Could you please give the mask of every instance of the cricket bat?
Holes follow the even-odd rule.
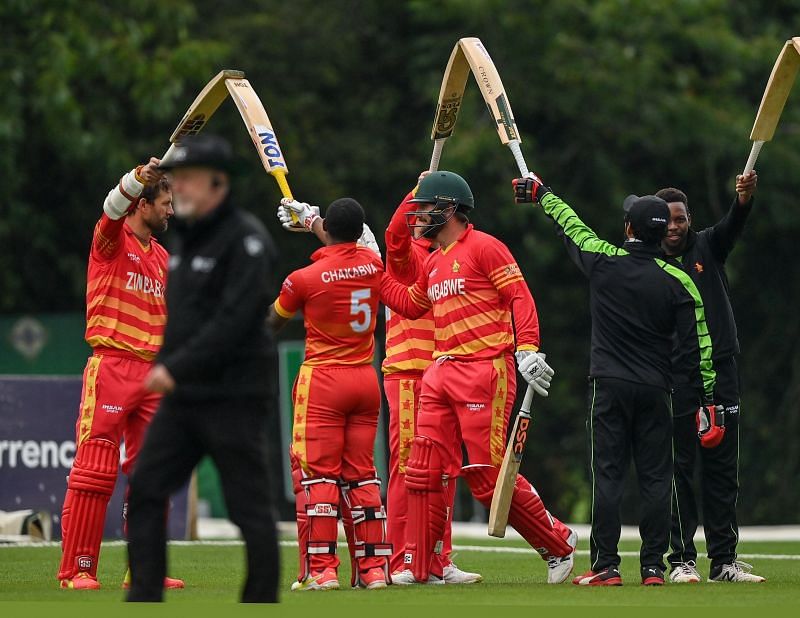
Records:
[[[461,38],[458,43],[470,67],[491,115],[495,122],[497,131],[502,144],[508,146],[514,157],[522,177],[531,175],[523,156],[520,147],[521,141],[506,92],[496,67],[490,55],[479,38],[473,37]]]
[[[531,386],[528,386],[520,409],[516,417],[496,483],[489,514],[488,535],[503,539],[506,530],[509,511],[513,495],[516,479],[522,459],[532,417],[530,411],[534,392]]]
[[[225,84],[227,79],[243,79],[245,75],[243,71],[233,70],[222,70],[208,82],[189,107],[187,111],[170,137],[171,146],[161,160],[167,160],[172,156],[175,143],[182,137],[199,133],[205,126],[208,121],[228,95],[228,91]]]
[[[794,37],[785,43],[775,62],[759,106],[749,140],[753,141],[751,151],[744,169],[743,174],[747,174],[753,170],[763,144],[772,139],[782,112],[796,78],[800,64],[800,37]]]
[[[437,171],[444,143],[453,133],[464,94],[468,77],[470,73],[470,67],[458,41],[452,51],[443,77],[438,99],[431,136],[434,143],[429,169],[431,171]]]
[[[283,197],[293,199],[286,177],[288,168],[271,122],[261,101],[247,79],[242,79],[225,80],[226,86],[238,109],[263,165],[265,169],[276,181]]]

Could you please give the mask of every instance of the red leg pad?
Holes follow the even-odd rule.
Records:
[[[115,487],[119,466],[119,449],[117,445],[109,441],[101,439],[90,439],[79,446],[68,479],[68,487],[62,519],[62,558],[58,575],[59,580],[72,578],[79,572],[86,572],[95,578],[101,543],[107,506]]]
[[[356,481],[344,481],[343,486],[343,511],[349,511],[349,520],[343,517],[346,533],[349,525],[351,529],[347,536],[353,562],[351,586],[362,585],[360,575],[370,569],[379,568],[383,570],[387,584],[390,583],[389,561],[392,555],[392,545],[386,541],[386,512],[381,502],[380,491],[380,480],[375,478]]]
[[[415,436],[412,448],[406,468],[406,487],[408,495],[408,520],[406,534],[407,542],[404,560],[406,567],[411,569],[417,581],[426,582],[433,568],[435,575],[441,577],[441,562],[432,560],[433,555],[442,553],[444,531],[448,521],[448,508],[446,500],[446,488],[448,479],[444,473],[443,461],[435,443],[425,436]]]
[[[532,485],[519,474],[516,479],[508,520],[509,524],[517,530],[533,548],[543,556],[566,556],[574,550],[566,541],[569,535],[569,529],[550,515]],[[491,501],[499,471],[496,467],[484,464],[476,464],[462,468],[462,473],[474,497],[488,509],[491,505]]]
[[[293,484],[293,491],[295,496],[296,518],[298,533],[299,560],[298,571],[298,581],[304,581],[308,573],[308,564],[307,543],[302,541],[308,539],[309,535],[308,519],[305,511],[306,498],[301,483],[303,477],[303,473],[300,460],[290,447],[290,452],[291,476]]]
[[[301,554],[305,554],[305,564],[301,565],[301,582],[311,573],[315,573],[329,567],[338,568],[339,562],[336,551],[338,532],[338,521],[340,498],[338,482],[334,479],[322,478],[305,478],[301,480],[304,513],[306,520],[306,536],[298,538]]]

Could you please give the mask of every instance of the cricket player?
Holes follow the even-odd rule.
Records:
[[[393,584],[405,585],[417,583],[412,573],[404,564],[406,526],[408,518],[408,500],[405,484],[405,471],[413,440],[418,415],[423,372],[431,364],[434,347],[434,330],[433,317],[430,311],[417,320],[409,320],[387,308],[386,313],[386,356],[382,364],[384,388],[389,410],[389,479],[387,489],[387,521],[388,537],[393,546],[391,566]],[[386,252],[386,272],[400,282],[409,286],[415,283],[429,254],[438,248],[437,242],[419,235],[415,237],[406,223],[406,215],[418,209],[417,203],[412,201],[416,193],[416,187],[405,198],[395,211],[385,232]],[[452,545],[451,524],[449,520],[444,532],[442,552],[433,558],[442,561],[443,581],[430,576],[429,583],[468,584],[482,581],[482,575],[461,570],[451,561]],[[452,510],[457,485],[454,477],[448,484],[447,506]],[[455,442],[453,458],[461,458],[461,444]],[[419,181],[428,175],[427,171],[421,174]]]
[[[97,568],[107,506],[117,480],[121,444],[124,438],[126,458],[122,466],[123,474],[130,475],[141,447],[146,429],[157,407],[161,396],[146,392],[143,382],[162,343],[166,319],[165,290],[168,254],[152,235],[166,231],[173,212],[170,186],[158,170],[159,160],[152,157],[149,162],[125,174],[105,199],[102,216],[95,227],[89,258],[87,281],[87,317],[86,340],[94,351],[85,368],[76,434],[77,451],[68,479],[62,514],[62,558],[58,574],[61,588],[79,590],[98,589]],[[183,588],[183,581],[166,577],[163,584],[169,588]]]
[[[475,203],[467,182],[454,172],[436,171],[423,178],[413,200],[419,209],[409,214],[410,224],[425,237],[439,242],[439,248],[428,256],[418,281],[409,288],[386,274],[381,284],[381,299],[390,309],[409,319],[418,319],[432,309],[435,343],[432,363],[423,374],[416,433],[406,468],[408,507],[405,562],[418,582],[427,582],[430,576],[443,579],[442,562],[432,558],[441,551],[449,514],[447,491],[450,479],[462,474],[476,499],[489,508],[504,450],[507,426],[516,391],[514,355],[522,375],[540,395],[546,396],[553,372],[539,353],[539,327],[535,305],[514,258],[500,240],[474,229],[467,218]],[[562,583],[572,570],[577,534],[548,513],[533,486],[519,475],[509,514],[509,523],[548,561],[548,583]],[[465,444],[470,464],[462,469],[460,458],[454,457],[454,445]]]
[[[305,228],[323,236],[326,246],[312,254],[312,264],[288,275],[270,312],[270,322],[277,330],[298,311],[302,311],[307,335],[305,357],[293,389],[294,411],[293,436],[290,455],[295,494],[299,547],[299,575],[291,590],[300,591],[338,589],[337,530],[340,511],[348,542],[352,567],[351,586],[369,589],[385,588],[390,581],[389,562],[392,551],[385,534],[385,514],[373,458],[381,395],[373,366],[374,338],[383,266],[378,253],[357,243],[364,231],[364,210],[357,201],[346,197],[329,204],[323,221],[306,203],[285,202],[285,206],[292,209]]]
[[[715,380],[710,339],[705,321],[702,299],[692,281],[678,266],[667,261],[659,246],[666,233],[669,212],[665,202],[656,196],[628,196],[624,203],[626,240],[622,249],[600,239],[565,202],[550,191],[537,177],[514,179],[515,201],[540,204],[545,214],[552,219],[571,259],[589,280],[592,324],[588,427],[591,445],[592,502],[591,569],[573,580],[574,584],[584,586],[620,586],[623,582],[619,569],[620,508],[625,478],[632,459],[635,463],[641,502],[639,528],[642,539],[640,559],[642,585],[655,586],[664,585],[664,554],[668,546],[672,481],[671,354],[674,338],[678,340],[690,384],[707,420],[715,417],[719,411],[712,401]],[[713,420],[701,429],[709,437],[714,433]]]
[[[699,582],[703,580],[696,567],[697,551],[693,540],[698,524],[698,509],[693,488],[696,461],[699,457],[701,464],[700,486],[702,497],[704,530],[711,564],[709,577],[710,581],[763,582],[764,578],[750,572],[753,567],[737,559],[738,527],[736,512],[738,492],[740,392],[736,357],[740,351],[735,320],[731,304],[725,264],[741,233],[752,208],[758,175],[753,171],[736,179],[736,196],[725,216],[714,225],[698,232],[691,229],[691,215],[686,194],[675,188],[664,188],[656,194],[669,204],[670,218],[662,248],[670,256],[677,260],[698,288],[703,299],[714,352],[714,364],[718,377],[714,400],[724,407],[724,419],[718,444],[711,448],[700,448],[696,433],[697,395],[690,386],[689,375],[674,371],[673,418],[675,461],[671,543],[672,551],[668,558],[671,567],[670,580],[677,583]]]

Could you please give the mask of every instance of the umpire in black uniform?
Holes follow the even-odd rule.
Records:
[[[696,567],[697,551],[693,540],[698,524],[698,507],[693,488],[696,459],[701,461],[700,478],[704,528],[711,565],[709,579],[716,581],[761,582],[765,579],[750,572],[750,566],[737,560],[738,526],[736,513],[739,485],[738,481],[740,392],[736,357],[740,351],[725,265],[727,258],[741,234],[752,208],[757,179],[755,171],[736,178],[737,195],[725,216],[714,225],[699,232],[692,231],[687,195],[678,189],[666,188],[655,194],[667,201],[671,212],[667,235],[662,244],[666,253],[679,261],[698,288],[705,304],[708,327],[711,336],[717,380],[714,400],[724,407],[724,433],[719,444],[711,448],[701,448],[697,435],[695,415],[698,403],[695,390],[687,387],[687,376],[679,371],[674,374],[673,417],[675,452],[675,467],[670,564],[672,569],[670,579],[675,583],[696,582],[703,580]],[[675,358],[680,359],[680,349]]]
[[[677,333],[690,365],[691,387],[710,406],[715,380],[711,359],[711,348],[699,293],[686,273],[667,262],[659,245],[666,232],[669,210],[662,198],[629,196],[625,201],[625,230],[627,239],[622,249],[602,240],[580,220],[576,213],[537,179],[527,178],[514,181],[517,202],[538,201],[547,215],[554,221],[557,234],[563,238],[570,257],[589,279],[592,326],[588,429],[591,445],[592,500],[591,569],[572,581],[579,585],[622,585],[618,547],[621,528],[620,509],[625,478],[632,454],[636,468],[641,502],[640,529],[642,544],[640,555],[642,584],[659,585],[664,584],[664,557],[669,543],[671,483],[672,479],[671,358],[673,336]]]
[[[241,530],[247,549],[247,578],[241,594],[242,602],[276,602],[279,566],[277,538],[269,496],[269,477],[266,460],[266,431],[269,372],[276,371],[269,360],[271,341],[264,319],[275,291],[269,281],[276,255],[270,235],[254,217],[237,209],[229,199],[229,175],[234,165],[230,145],[217,136],[201,135],[182,139],[173,156],[160,167],[172,172],[177,241],[170,256],[167,292],[168,319],[163,346],[146,381],[146,387],[165,396],[151,424],[130,483],[128,526],[128,547],[132,581],[128,601],[161,601],[166,562],[165,500],[188,480],[194,466],[208,453],[219,471],[230,518]]]

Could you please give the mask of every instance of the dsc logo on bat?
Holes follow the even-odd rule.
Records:
[[[527,438],[527,431],[531,420],[527,418],[520,418],[519,425],[514,438],[514,442],[513,451],[517,459],[521,459]]]
[[[283,156],[277,141],[275,133],[269,128],[263,125],[255,125],[255,129],[260,141],[264,154],[267,158],[267,162],[270,167],[277,167],[286,168],[286,164],[283,160]]]

